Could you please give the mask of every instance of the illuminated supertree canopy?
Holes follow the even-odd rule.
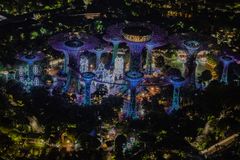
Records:
[[[32,65],[36,62],[42,60],[44,58],[44,54],[42,52],[38,52],[35,54],[28,54],[26,55],[22,54],[18,54],[16,58],[19,60],[24,62],[30,65]]]
[[[80,55],[80,53],[94,48],[97,46],[98,46],[99,41],[96,37],[88,35],[84,33],[73,32],[75,33],[69,32],[71,33],[61,33],[54,36],[50,38],[49,43],[54,49],[63,53],[64,55],[64,73],[68,73],[69,68],[68,67],[70,63],[71,67],[75,69],[78,65],[78,61],[77,61]],[[68,62],[72,61],[71,62],[71,63]]]
[[[64,53],[64,73],[67,74],[67,81],[63,89],[63,92],[67,92],[71,83],[72,75],[73,75],[69,70],[69,69],[77,71],[79,70],[80,62],[80,57],[82,52],[87,51],[94,48],[99,45],[99,41],[96,37],[88,35],[84,33],[80,33],[76,32],[72,33],[71,32],[69,33],[61,33],[54,36],[49,40],[49,44],[56,50]]]
[[[167,34],[167,32],[155,25],[147,23],[133,23],[127,22],[129,23],[122,23],[111,26],[107,28],[106,34],[104,39],[108,41],[113,40],[111,39],[116,39],[120,42],[126,43],[130,50],[131,58],[130,70],[141,70],[142,68],[142,62],[141,58],[142,56],[141,54],[144,47],[146,47],[146,44],[150,42],[150,41],[155,42],[164,42],[166,38]]]

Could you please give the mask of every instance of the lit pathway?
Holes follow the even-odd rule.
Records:
[[[214,154],[216,152],[221,151],[225,149],[233,143],[239,136],[239,134],[233,134],[233,135],[221,141],[206,149],[200,152],[202,155],[207,156]]]

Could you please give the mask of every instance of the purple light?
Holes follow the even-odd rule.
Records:
[[[141,68],[141,52],[148,42],[143,40],[146,38],[146,40],[151,39],[151,41],[161,42],[165,41],[167,34],[167,32],[155,25],[146,23],[119,23],[121,24],[116,24],[111,26],[107,28],[106,34],[104,38],[107,41],[112,41],[113,39],[117,39],[118,42],[121,42],[126,43],[130,50],[131,56],[131,70],[140,70]],[[150,31],[151,31],[151,35],[143,36],[144,39],[140,41],[138,42],[127,40],[125,36],[123,36],[123,30],[127,28],[128,27],[137,27],[144,28]]]
[[[118,37],[107,35],[106,34],[103,38],[104,40],[113,44],[112,59],[111,65],[112,64],[113,65],[115,61],[115,57],[116,58],[120,43],[122,43],[122,40]]]
[[[65,73],[68,73],[68,70],[69,64],[73,65],[74,67],[78,67],[75,65],[79,65],[79,61],[78,60],[80,56],[80,53],[94,48],[99,45],[99,40],[95,37],[94,36],[90,36],[84,33],[73,33],[69,32],[71,33],[61,33],[54,36],[49,39],[49,43],[52,47],[54,49],[63,53],[65,57],[64,70]],[[68,62],[70,61],[71,63]]]
[[[64,87],[64,92],[67,92],[70,85],[71,79],[74,74],[69,73],[69,69],[71,71],[79,72],[80,61],[80,57],[82,52],[87,51],[91,49],[93,49],[99,45],[99,41],[96,37],[88,35],[84,33],[81,33],[75,32],[74,33],[70,32],[68,33],[61,33],[54,36],[49,39],[49,43],[52,47],[54,49],[63,53],[64,53],[64,73],[68,75],[68,79],[66,84]]]
[[[18,54],[16,58],[19,60],[24,62],[30,65],[33,65],[35,62],[40,61],[44,58],[44,54],[43,53],[39,51],[40,52],[35,53],[37,54],[32,55],[28,55]]]
[[[136,88],[138,84],[142,81],[144,74],[140,72],[136,71],[130,71],[126,73],[125,72],[125,77],[128,82],[129,82],[130,92],[131,93],[130,96],[130,103],[128,107],[127,115],[126,116],[130,118],[133,118],[134,119],[138,117],[136,111]]]

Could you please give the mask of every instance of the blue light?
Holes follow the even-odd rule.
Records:
[[[63,93],[66,93],[69,89],[71,83],[72,77],[72,75],[70,71],[67,75],[67,81],[62,90]]]
[[[223,63],[223,70],[220,82],[225,83],[223,84],[228,85],[228,72],[229,66],[234,60],[232,57],[228,56],[224,56],[220,57],[220,59]]]
[[[185,82],[184,78],[180,77],[172,77],[170,80],[170,81],[172,84],[174,88],[173,91],[172,105],[169,108],[167,112],[169,114],[173,113],[172,112],[172,111],[177,110],[180,108],[180,89],[183,84],[184,86],[184,80]]]
[[[86,72],[82,74],[82,77],[85,83],[84,98],[84,105],[88,106],[91,105],[91,89],[90,91],[91,87],[91,83],[93,79],[95,76],[95,74],[91,72]]]
[[[139,71],[142,67],[141,64],[142,66],[142,54],[141,56],[142,51],[145,46],[145,44],[143,43],[138,43],[130,42],[126,44],[128,45],[130,50],[131,56],[130,70],[135,70]]]
[[[141,81],[144,75],[143,74],[143,73],[136,71],[130,71],[125,74],[127,81],[128,79],[130,90],[130,103],[127,111],[126,116],[130,118],[135,119],[138,117],[136,109],[136,88],[137,86]]]

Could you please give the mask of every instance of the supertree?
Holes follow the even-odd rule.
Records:
[[[173,86],[173,92],[172,103],[170,107],[167,112],[169,114],[173,113],[172,112],[172,111],[177,110],[178,110],[180,106],[179,102],[180,104],[180,89],[185,83],[185,79],[183,77],[179,77],[173,76],[175,77],[171,77],[170,80],[170,81]]]
[[[119,37],[114,35],[110,36],[111,35],[107,35],[103,36],[103,39],[108,42],[112,43],[113,46],[112,55],[111,65],[113,65],[115,61],[115,59],[117,55],[119,49],[119,45],[123,42],[122,41]]]
[[[189,80],[191,86],[196,87],[196,79],[195,81],[196,73],[196,69],[198,64],[196,61],[198,53],[202,50],[209,49],[213,48],[215,45],[215,41],[210,37],[204,36],[199,34],[189,33],[183,33],[181,34],[175,34],[171,36],[170,35],[169,41],[177,47],[186,51],[187,56],[185,64],[185,78]]]
[[[165,42],[149,41],[151,42],[146,43],[147,54],[146,61],[146,70],[147,74],[152,74],[152,50],[155,48],[160,47],[166,44]]]
[[[38,64],[35,64],[40,61],[44,58],[44,54],[40,51],[34,54],[30,53],[28,55],[20,54],[17,55],[16,58],[21,61],[26,63],[27,64],[26,68],[27,74],[26,76],[24,73],[24,68],[26,67],[21,66],[19,68],[19,77],[20,81],[24,83],[25,87],[28,89],[30,89],[31,86],[39,86],[40,84],[40,78],[39,80],[40,72],[40,68]]]
[[[64,63],[63,72],[67,74],[69,70],[68,66],[70,65],[68,64],[74,65],[78,65],[75,63],[79,63],[75,60],[78,60],[81,52],[87,51],[87,50],[95,48],[99,44],[99,40],[93,36],[88,35],[84,33],[73,32],[75,33],[69,32],[71,33],[61,33],[54,36],[49,39],[49,43],[52,47],[54,49],[63,53],[64,55]],[[69,60],[70,62],[72,58],[74,63],[69,63]]]
[[[187,40],[183,42],[183,45],[184,47],[187,51],[187,60],[185,64],[187,69],[188,69],[188,73],[184,73],[190,78],[190,83],[194,85],[195,87],[195,78],[197,65],[198,63],[196,61],[197,54],[200,47],[200,42],[195,40]]]
[[[99,40],[93,36],[88,35],[84,33],[73,32],[75,33],[69,32],[71,33],[61,33],[54,36],[49,40],[49,44],[56,50],[64,53],[64,63],[63,72],[68,75],[67,76],[67,81],[63,89],[63,92],[67,92],[71,83],[72,76],[74,75],[71,71],[73,70],[78,72],[80,64],[80,57],[82,52],[87,51],[94,48],[99,45]],[[70,68],[72,70],[69,72]]]
[[[130,50],[131,58],[130,69],[133,70],[141,70],[142,68],[142,64],[141,55],[142,51],[148,42],[149,43],[150,41],[155,42],[164,42],[166,38],[167,34],[168,33],[155,25],[147,23],[121,23],[119,24],[113,25],[107,28],[106,34],[104,39],[109,41],[111,39],[116,39],[120,42],[126,43]]]
[[[95,67],[96,69],[99,65],[101,61],[101,57],[103,53],[106,53],[111,51],[111,47],[101,44],[100,45],[92,49],[87,50],[92,53],[95,53],[96,55],[96,67]]]
[[[129,82],[130,94],[130,103],[128,107],[128,110],[126,114],[126,117],[135,119],[136,118],[138,117],[136,109],[136,89],[138,84],[142,81],[144,74],[142,72],[136,71],[129,71],[125,73],[125,77],[128,82]]]
[[[84,95],[84,105],[88,106],[91,105],[91,83],[93,79],[95,76],[95,74],[91,72],[84,72],[86,73],[82,73],[82,77],[85,84]]]
[[[225,83],[223,84],[228,85],[228,73],[229,65],[234,62],[234,58],[232,56],[224,55],[225,56],[221,56],[220,59],[220,60],[223,64],[223,71],[222,73],[220,82]]]

